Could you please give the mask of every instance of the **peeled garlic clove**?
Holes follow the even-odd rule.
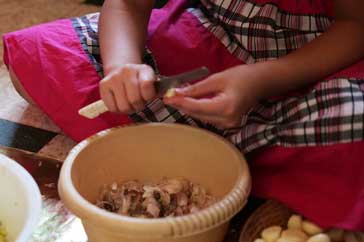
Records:
[[[331,241],[336,242],[340,242],[344,240],[344,230],[340,229],[332,228],[334,229],[330,229],[325,233],[330,237]]]
[[[321,233],[322,233],[323,230],[317,225],[312,222],[308,221],[309,220],[304,220],[302,223],[302,227],[303,231],[309,235],[315,235]]]
[[[302,217],[299,215],[293,215],[289,218],[287,226],[289,230],[290,229],[295,229],[302,230]]]
[[[283,231],[281,235],[281,238],[287,240],[287,241],[296,242],[305,242],[308,238],[308,237],[303,231],[296,229],[290,229]]]
[[[311,237],[306,241],[308,242],[331,242],[330,237],[326,234],[322,233],[318,233],[320,234],[317,234]]]
[[[260,239],[255,239],[254,242],[266,242],[264,240],[259,238]]]
[[[276,240],[276,242],[292,242],[288,240],[283,238],[278,238],[280,239]]]
[[[347,242],[363,242],[359,240],[355,234],[356,233],[350,232],[345,232],[344,235],[344,241]]]
[[[262,231],[261,236],[266,242],[275,242],[280,236],[282,229],[280,226],[272,226],[267,228]]]
[[[176,91],[175,88],[172,88],[168,89],[164,96],[168,98],[170,98],[176,95]]]

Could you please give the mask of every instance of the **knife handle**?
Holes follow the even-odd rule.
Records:
[[[103,113],[108,111],[108,109],[105,104],[102,100],[99,100],[86,106],[80,109],[79,110],[78,112],[80,115],[89,119],[93,119],[97,117]]]

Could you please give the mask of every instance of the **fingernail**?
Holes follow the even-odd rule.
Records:
[[[149,81],[153,79],[153,76],[149,73],[142,73],[141,79],[145,81]]]

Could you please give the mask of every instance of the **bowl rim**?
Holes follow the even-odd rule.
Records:
[[[27,217],[25,223],[23,227],[18,235],[15,240],[17,242],[27,242],[33,232],[37,226],[39,221],[42,207],[42,203],[41,194],[38,186],[34,179],[26,169],[14,160],[3,154],[0,154],[0,166],[5,166],[8,171],[13,176],[20,181],[25,191],[27,199],[28,206],[27,211]]]
[[[121,233],[126,230],[125,237],[142,238],[163,238],[168,237],[172,238],[189,236],[206,231],[221,225],[227,222],[244,207],[251,189],[251,179],[249,169],[246,160],[237,148],[229,142],[220,136],[209,131],[181,124],[148,123],[144,124],[133,124],[118,126],[101,131],[80,142],[70,152],[62,166],[58,186],[59,193],[61,198],[67,207],[77,216],[83,220],[92,223],[89,216],[97,216],[100,224],[104,227]],[[79,153],[90,143],[103,138],[116,130],[137,127],[156,127],[154,126],[177,127],[190,130],[194,132],[201,132],[228,147],[233,153],[240,165],[239,170],[240,175],[229,193],[216,203],[207,208],[192,214],[175,217],[147,219],[130,217],[112,213],[102,209],[91,203],[81,196],[73,185],[71,174],[73,162]],[[138,224],[143,224],[143,229],[138,229]],[[114,222],[119,222],[117,228],[115,228]]]

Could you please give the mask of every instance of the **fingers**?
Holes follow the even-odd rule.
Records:
[[[138,78],[140,81],[140,87],[141,97],[142,97],[144,101],[149,101],[155,97],[156,96],[156,92],[154,86],[154,82],[156,81],[156,77],[154,71],[150,66],[146,65],[141,65],[141,71],[140,69]]]
[[[143,109],[145,104],[143,99],[142,98],[139,85],[138,74],[138,69],[128,69],[124,75],[125,81],[123,82],[125,89],[123,90],[125,90],[123,94],[120,93],[120,96],[117,96],[117,98],[124,99],[121,95],[126,96],[127,101],[134,111],[139,111]]]
[[[114,99],[113,92],[104,85],[106,84],[100,83],[100,95],[102,99],[107,107],[109,111],[114,112],[119,112],[119,110]]]
[[[178,97],[167,99],[166,98],[165,103],[172,106],[182,109],[191,114],[198,114],[207,115],[218,116],[222,113],[224,108],[225,108],[223,100],[218,96],[216,96],[212,98],[208,98],[196,99],[189,97],[180,97],[176,96]]]
[[[130,102],[127,98],[126,89],[123,83],[115,83],[115,85],[112,91],[113,91],[114,101],[115,99],[118,109],[119,112],[125,114],[129,114],[133,112],[134,111],[134,107],[130,104]]]
[[[223,83],[220,81],[219,74],[215,74],[203,80],[192,85],[181,88],[177,88],[176,91],[180,94],[184,96],[192,97],[196,98],[198,97],[202,97],[210,94],[214,94],[220,92],[223,88]]]
[[[153,69],[146,65],[129,64],[107,75],[100,83],[100,94],[105,104],[111,112],[120,112],[125,114],[129,114],[133,112],[142,110],[145,106],[145,102],[150,100],[156,96],[156,95],[153,83],[156,78]]]
[[[205,122],[213,124],[217,127],[222,128],[232,128],[240,125],[241,119],[241,113],[232,106],[230,101],[224,93],[221,93],[216,96],[211,98],[196,99],[189,97],[178,97],[169,99],[165,99],[165,103],[174,107],[178,109],[184,113],[190,116],[198,119]]]

